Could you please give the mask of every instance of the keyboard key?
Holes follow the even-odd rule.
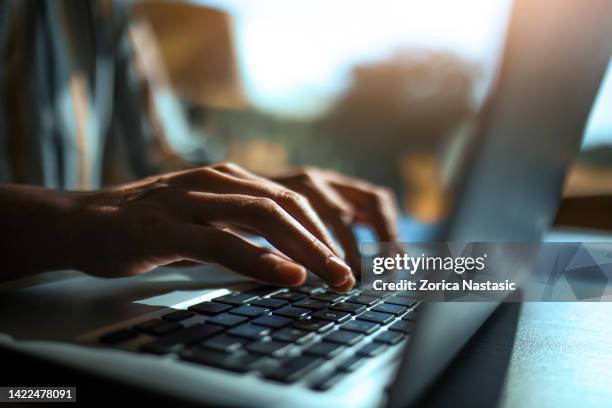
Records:
[[[136,325],[134,328],[139,331],[152,335],[163,335],[182,328],[180,324],[173,322],[155,319]]]
[[[263,285],[243,292],[244,294],[248,294],[257,296],[261,297],[273,294],[283,290],[283,288],[277,286]]]
[[[315,334],[314,333],[292,328],[284,328],[272,334],[272,338],[279,341],[288,342],[293,342],[302,344],[307,342],[314,338]]]
[[[231,306],[218,303],[210,302],[203,302],[189,307],[189,309],[197,313],[211,315],[215,315],[232,309]]]
[[[222,334],[211,338],[201,343],[202,347],[218,351],[227,353],[231,353],[236,351],[249,341],[249,339],[232,336],[226,334]]]
[[[399,315],[403,313],[407,310],[404,306],[387,303],[382,303],[375,306],[370,310],[374,311],[388,313],[396,315]]]
[[[363,334],[342,330],[338,330],[331,333],[324,337],[325,342],[326,341],[344,345],[351,345],[355,344],[364,338]]]
[[[334,305],[330,307],[330,309],[342,311],[352,314],[356,314],[361,312],[365,310],[367,308],[366,307],[360,304],[344,302],[342,302]]]
[[[416,313],[414,310],[410,310],[412,311],[408,311],[403,317],[402,315],[402,320],[407,321],[415,321],[417,317]]]
[[[245,293],[232,293],[227,295],[226,295],[213,299],[214,303],[215,302],[223,303],[238,306],[249,303],[249,302],[254,300],[258,298],[258,296],[253,294]]]
[[[377,335],[374,339],[374,341],[377,342],[384,343],[390,345],[394,345],[398,343],[406,337],[401,333],[396,331],[387,331]]]
[[[302,319],[306,317],[310,314],[310,310],[291,306],[287,306],[273,311],[273,314],[291,318],[294,319]]]
[[[252,318],[259,316],[269,311],[269,309],[267,308],[260,307],[248,305],[244,305],[230,311],[230,313],[239,315]]]
[[[125,328],[108,333],[100,337],[100,342],[108,344],[115,344],[129,340],[135,338],[140,334],[138,332],[132,329]]]
[[[376,297],[363,295],[356,295],[358,296],[353,296],[349,297],[346,301],[350,303],[355,303],[364,305],[369,306],[371,306],[377,303],[380,299]]]
[[[265,327],[249,324],[243,324],[233,328],[228,331],[227,334],[252,339],[258,339],[269,334],[271,329]]]
[[[295,357],[285,361],[282,365],[266,374],[266,378],[277,381],[288,383],[294,382],[316,368],[317,368],[321,361],[320,359],[310,356],[306,356],[302,355],[302,356]]]
[[[285,300],[289,302],[295,302],[306,298],[307,297],[305,294],[296,292],[281,292],[271,296],[271,298]]]
[[[379,324],[372,322],[356,320],[351,320],[340,327],[344,330],[347,330],[365,334],[371,334],[377,330],[381,327]]]
[[[205,365],[217,368],[229,370],[242,373],[248,372],[256,361],[261,357],[255,354],[239,353],[233,353],[229,354],[216,352],[196,347],[185,351],[179,355],[182,360]]]
[[[337,368],[339,371],[346,372],[350,372],[354,371],[363,365],[367,361],[361,356],[353,356],[346,360],[341,363]]]
[[[341,323],[350,319],[351,315],[347,313],[338,311],[330,310],[325,310],[314,313],[312,317],[314,318],[326,320],[333,321],[337,323]]]
[[[311,296],[311,300],[312,299],[334,303],[339,301],[345,298],[345,295],[340,294],[333,292],[331,292],[327,291],[329,292],[318,293],[314,295]]]
[[[317,332],[324,332],[333,328],[334,324],[333,322],[323,320],[313,319],[308,319],[304,320],[301,320],[294,323],[293,327],[301,330]]]
[[[290,303],[285,300],[279,299],[265,298],[261,298],[250,302],[251,305],[260,307],[264,307],[270,309],[276,309],[285,306],[289,304]]]
[[[292,319],[284,318],[284,317],[269,315],[261,316],[250,323],[262,326],[269,327],[274,329],[278,329],[286,326],[294,322]]]
[[[142,346],[140,350],[147,352],[158,354],[166,354],[174,350],[183,346],[188,346],[220,333],[224,330],[222,327],[214,325],[202,324],[196,324],[180,330],[170,333]]]
[[[389,326],[389,330],[396,331],[407,334],[408,333],[412,331],[414,324],[409,321],[400,320]]]
[[[325,290],[323,287],[319,286],[302,286],[294,289],[292,290],[308,295],[312,295],[314,294],[323,292]]]
[[[395,316],[391,314],[371,311],[366,311],[357,316],[357,319],[362,320],[370,321],[381,324],[385,324],[393,320]]]
[[[357,354],[366,357],[374,357],[382,353],[387,347],[384,343],[374,342],[372,342],[365,345],[357,351]]]
[[[246,346],[247,350],[253,353],[265,355],[275,357],[280,357],[284,356],[291,347],[291,345],[287,343],[271,340],[273,341],[259,341],[251,343]]]
[[[330,304],[331,303],[312,299],[304,299],[302,300],[297,302],[293,304],[294,305],[292,306],[305,308],[313,310],[319,310],[327,308]]]
[[[410,307],[414,306],[417,302],[418,301],[412,298],[404,297],[403,297],[396,295],[392,296],[385,299],[385,303],[388,303],[402,306],[406,307]]]
[[[313,383],[312,388],[317,391],[326,391],[330,389],[334,386],[345,377],[345,374],[336,372],[331,372],[326,375],[318,380],[317,382]]]
[[[213,317],[206,321],[206,323],[210,323],[220,325],[226,327],[232,327],[247,321],[248,318],[241,316],[228,313],[223,313],[225,314],[220,314]]]
[[[163,319],[174,322],[178,322],[189,318],[195,315],[195,313],[187,310],[179,310],[163,315]]]
[[[318,342],[304,350],[304,353],[317,356],[328,359],[336,356],[343,350],[343,346],[341,344],[326,342]]]

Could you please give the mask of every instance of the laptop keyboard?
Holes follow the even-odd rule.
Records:
[[[291,383],[301,379],[327,361],[331,361],[333,368],[309,384],[314,390],[324,391],[330,389],[346,375],[362,366],[368,359],[378,356],[390,347],[402,343],[413,329],[417,304],[415,299],[398,295],[378,294],[373,295],[354,290],[348,294],[338,294],[323,287],[303,286],[290,289],[271,287],[260,288],[250,291],[232,293],[194,305],[185,310],[169,310],[158,319],[154,319],[102,335],[99,342],[109,345],[120,345],[144,335],[150,339],[139,347],[139,351],[161,355],[175,354],[183,361],[240,373],[255,371],[268,380],[284,383]],[[193,323],[194,317],[198,317],[198,322]]]

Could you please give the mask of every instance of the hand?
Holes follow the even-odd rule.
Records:
[[[339,257],[339,253],[315,210],[303,196],[270,180],[254,175],[235,165],[226,163],[158,176],[123,186],[79,195],[72,222],[79,227],[76,267],[87,273],[100,276],[122,276],[139,274],[163,265],[181,261],[214,262],[261,281],[282,285],[292,286],[302,284],[306,277],[306,267],[327,282],[333,290],[347,291],[356,283],[350,269]],[[358,214],[369,219],[382,216],[374,210],[366,211],[370,203],[362,190],[364,185],[338,181],[338,189],[343,189],[352,200],[342,202],[351,203],[351,219]],[[265,237],[278,251],[257,246],[237,234],[240,230]],[[392,234],[390,227],[380,224],[380,231]],[[342,236],[343,245],[349,241],[347,237]],[[322,212],[329,222],[329,213]]]
[[[393,193],[389,189],[371,184],[365,181],[349,177],[330,170],[307,167],[285,176],[274,178],[275,181],[305,196],[326,224],[332,228],[345,253],[345,257],[355,273],[360,273],[360,258],[357,240],[353,233],[352,226],[356,223],[363,223],[372,226],[381,242],[397,243],[398,238],[397,227],[397,209]]]

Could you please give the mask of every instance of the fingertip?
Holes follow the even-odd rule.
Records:
[[[354,286],[356,282],[355,278],[351,275],[343,284],[339,285],[330,285],[330,288],[334,291],[341,293],[346,293],[350,291]]]
[[[271,283],[287,286],[298,286],[304,283],[307,277],[306,269],[302,266],[281,257],[281,256],[271,253],[267,253],[261,256],[263,269],[260,278]]]

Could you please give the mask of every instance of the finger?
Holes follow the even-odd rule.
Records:
[[[364,218],[362,221],[366,222],[373,227],[381,242],[397,242],[398,238],[397,225],[397,218],[398,212],[393,194],[391,191],[385,188],[374,186],[366,182],[331,172],[328,175],[330,184],[336,189],[349,201]]]
[[[300,182],[294,185],[290,184],[288,185],[306,196],[326,224],[330,225],[345,253],[345,258],[351,267],[355,276],[360,276],[360,255],[357,240],[352,229],[354,218],[354,210],[351,204],[349,203],[325,182],[321,180],[311,179],[309,183]]]
[[[234,194],[221,194],[190,192],[185,196],[174,194],[174,202],[176,214],[183,214],[187,211],[196,222],[215,225],[226,225],[230,227],[247,228],[255,231],[290,258],[306,267],[330,284],[337,285],[345,284],[351,274],[350,268],[334,253],[273,200],[267,198],[247,196]]]
[[[245,170],[239,171],[239,166],[228,166],[237,174],[244,174],[246,178],[241,178],[210,168],[204,168],[178,174],[169,181],[174,185],[182,186],[187,189],[198,191],[204,186],[207,192],[249,195],[255,197],[264,197],[274,200],[318,239],[337,255],[340,254],[324,224],[305,197],[280,185],[259,177],[249,175]]]
[[[173,245],[179,256],[194,262],[213,262],[219,264],[239,273],[266,283],[284,286],[297,286],[303,284],[307,276],[305,268],[275,253],[271,250],[257,246],[230,232],[211,227],[204,227],[191,224],[177,225],[177,227],[172,235]]]

